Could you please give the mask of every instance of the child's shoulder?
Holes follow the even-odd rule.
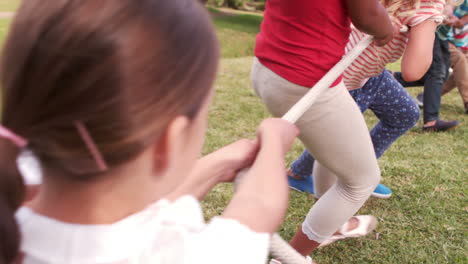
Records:
[[[224,257],[228,255],[236,259],[238,263],[265,263],[268,255],[269,239],[269,234],[255,232],[235,220],[218,217],[211,219],[209,223],[205,223],[201,207],[198,201],[193,196],[184,196],[174,201],[161,200],[149,206],[144,210],[115,223],[107,225],[85,225],[65,223],[39,214],[26,207],[20,208],[16,215],[22,235],[21,250],[29,263],[94,263],[98,260],[107,263],[176,263],[182,259],[190,258],[195,263],[218,263]],[[242,253],[231,256],[233,248]]]
[[[409,27],[415,26],[427,20],[433,20],[438,24],[442,23],[443,19],[443,12],[445,5],[445,0],[422,0],[414,4],[411,3],[411,1],[402,1],[401,5],[395,13],[395,15],[400,21],[404,25],[411,26]]]
[[[173,202],[166,200],[157,201],[143,210],[114,223],[103,225],[87,225],[64,222],[42,215],[27,207],[21,207],[15,216],[20,227],[22,239],[21,244],[21,250],[27,258],[36,259],[38,263],[94,263],[97,259],[102,260],[106,263],[117,263],[116,260],[130,259],[134,256],[147,256],[152,251],[150,255],[158,255],[155,247],[162,239],[169,243],[172,238],[175,245],[183,245],[190,234],[204,229],[205,224],[200,205],[194,197],[185,196]]]
[[[419,13],[423,13],[442,12],[446,4],[445,0],[422,0],[414,2],[410,1],[396,1],[400,2],[388,8],[394,12],[396,16],[408,16],[413,15]]]

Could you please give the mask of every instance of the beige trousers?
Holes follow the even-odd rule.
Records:
[[[468,54],[466,51],[465,53],[454,45],[449,42],[450,62],[450,66],[453,70],[452,74],[450,75],[448,79],[445,83],[443,87],[442,94],[445,94],[449,92],[454,88],[457,87],[462,98],[464,104],[468,103]]]
[[[303,116],[297,123],[301,133],[299,137],[309,151],[316,159],[314,166],[314,183],[317,194],[321,196],[311,209],[302,225],[302,229],[309,239],[320,243],[328,238],[351,217],[355,214],[368,198],[380,180],[380,172],[368,130],[363,117],[358,107],[342,83],[337,86],[327,90]],[[309,89],[292,83],[284,79],[264,66],[255,57],[251,75],[251,79],[256,92],[274,116],[280,117],[290,109]]]

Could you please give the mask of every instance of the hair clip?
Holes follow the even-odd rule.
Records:
[[[83,122],[79,121],[75,121],[75,125],[77,129],[80,136],[86,145],[88,149],[93,157],[100,171],[105,171],[109,168],[108,167],[102,155],[90,134],[83,123]]]
[[[14,144],[20,148],[24,148],[28,143],[28,141],[24,138],[16,134],[10,130],[5,127],[1,125],[0,126],[0,137],[2,137],[9,140]]]

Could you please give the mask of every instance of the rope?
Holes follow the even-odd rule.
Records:
[[[321,94],[333,84],[333,83],[344,71],[369,45],[372,41],[372,36],[366,36],[350,51],[328,72],[290,109],[282,118],[283,119],[288,121],[294,123],[314,104],[320,94]]]

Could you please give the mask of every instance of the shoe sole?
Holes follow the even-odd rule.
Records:
[[[366,235],[362,236],[354,237],[353,236],[347,237],[342,238],[327,242],[323,243],[318,246],[318,248],[321,248],[327,246],[340,240],[346,240],[344,239],[363,237],[368,235],[374,230],[375,230],[378,224],[378,221],[376,217],[372,217],[372,218],[366,230]]]
[[[452,130],[460,126],[462,124],[460,123],[458,124],[457,125],[452,127],[448,129],[447,130],[447,131]]]
[[[435,132],[444,132],[452,130],[460,126],[463,123],[460,123],[452,127],[448,128],[445,130],[437,130],[434,128],[426,130],[425,131],[423,127],[423,132],[430,132],[428,133]]]
[[[369,225],[367,229],[367,233],[368,233],[367,235],[373,231],[374,230],[375,230],[378,224],[378,221],[376,217],[373,217],[370,224]]]
[[[371,196],[374,197],[381,199],[387,199],[391,197],[393,195],[391,194],[384,194],[372,193]],[[303,191],[294,187],[290,186],[289,187],[289,188],[295,191],[302,193],[307,193],[314,197],[314,198],[319,199],[319,197],[318,197],[314,194],[308,193],[310,192]]]
[[[387,199],[391,197],[393,195],[391,194],[386,194],[372,193],[371,196],[374,197],[382,199]]]
[[[308,193],[310,192],[303,191],[291,186],[289,186],[289,188],[295,191],[302,193],[306,193],[317,199],[319,199],[319,197],[318,197],[314,194]]]
[[[301,190],[291,186],[289,186],[289,188],[298,192],[302,193],[305,192]]]

